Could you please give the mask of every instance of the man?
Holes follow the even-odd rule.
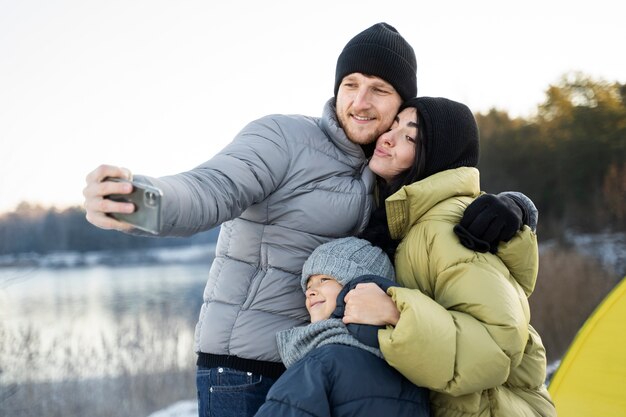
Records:
[[[136,176],[137,180],[155,185],[163,191],[163,236],[189,235],[221,225],[221,231],[206,287],[195,335],[195,349],[198,354],[197,380],[200,416],[254,415],[272,384],[284,370],[277,349],[275,335],[279,331],[305,324],[308,318],[299,284],[302,265],[316,247],[333,239],[358,234],[366,226],[373,204],[374,176],[366,167],[375,139],[390,127],[401,102],[417,95],[416,60],[413,49],[393,27],[385,23],[379,23],[358,34],[347,43],[337,61],[334,96],[326,103],[321,118],[287,115],[268,116],[250,123],[216,156],[191,171],[162,178]],[[102,165],[88,175],[84,193],[87,220],[99,227],[135,233],[131,226],[108,217],[109,213],[131,213],[135,208],[130,204],[107,200],[107,195],[130,193],[131,184],[107,181],[107,177],[131,178],[130,172],[122,168]]]

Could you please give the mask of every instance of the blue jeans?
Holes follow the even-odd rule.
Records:
[[[196,380],[198,399],[198,409],[199,417],[252,417],[264,402],[268,391],[275,381],[271,378],[228,368],[209,368],[198,365],[197,369]]]

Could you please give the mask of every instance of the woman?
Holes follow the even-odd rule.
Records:
[[[361,284],[347,295],[344,322],[388,326],[378,332],[378,340],[385,359],[415,384],[431,390],[431,407],[434,416],[556,416],[554,406],[544,385],[546,364],[545,351],[539,336],[529,323],[530,316],[527,298],[534,288],[538,264],[536,236],[527,225],[510,241],[499,246],[497,254],[475,252],[460,245],[453,229],[460,219],[464,210],[480,193],[479,174],[477,168],[479,143],[478,130],[472,113],[465,105],[441,98],[422,97],[406,101],[390,130],[379,138],[369,167],[380,179],[380,195],[384,202],[363,236],[394,255],[397,279],[403,287],[390,288],[386,293],[374,286]]]

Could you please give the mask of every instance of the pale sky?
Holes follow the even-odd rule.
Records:
[[[60,207],[81,204],[85,175],[101,163],[125,166],[135,173],[159,176],[187,170],[214,156],[249,121],[270,113],[298,113],[319,116],[326,100],[332,96],[336,58],[348,39],[380,20],[391,24],[415,47],[418,64],[418,95],[445,96],[466,103],[477,113],[496,107],[515,116],[530,116],[544,99],[544,91],[569,71],[579,71],[599,79],[626,83],[626,26],[623,22],[626,6],[616,0],[529,0],[522,2],[488,0],[394,1],[319,0],[310,2],[290,1],[129,0],[0,0],[0,212],[14,208],[21,200]]]

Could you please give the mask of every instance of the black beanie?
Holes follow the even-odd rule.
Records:
[[[465,105],[445,98],[419,97],[408,100],[402,105],[400,110],[410,107],[416,108],[418,113],[419,125],[425,149],[425,170],[423,178],[445,170],[461,167],[474,167],[478,164],[479,152],[479,133],[476,121],[470,109]]]
[[[337,61],[334,93],[336,97],[341,82],[345,76],[356,72],[381,78],[392,85],[404,101],[417,95],[417,84],[416,75],[417,67],[415,54],[413,49],[394,27],[385,23],[378,23],[358,34],[347,43]]]

